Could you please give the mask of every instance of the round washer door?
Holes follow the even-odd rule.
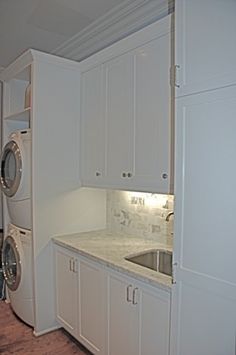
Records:
[[[4,278],[9,289],[13,291],[14,291],[18,288],[21,278],[21,266],[20,257],[19,253],[17,249],[17,246],[14,240],[11,236],[8,236],[5,240],[3,245],[2,254],[2,266]]]
[[[1,169],[0,184],[2,190],[6,196],[11,197],[16,193],[20,183],[22,174],[22,160],[19,148],[15,141],[10,141],[4,146],[1,158]]]

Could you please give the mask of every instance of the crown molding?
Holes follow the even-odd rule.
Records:
[[[164,17],[173,11],[174,7],[174,0],[127,0],[104,15],[95,21],[70,39],[65,42],[54,50],[53,54],[68,58],[73,60],[80,61],[95,53],[113,43]]]

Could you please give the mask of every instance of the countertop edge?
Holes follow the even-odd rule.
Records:
[[[96,262],[115,271],[125,274],[127,276],[135,278],[136,280],[144,283],[150,286],[157,287],[161,289],[170,293],[171,291],[171,284],[169,285],[165,284],[158,280],[155,280],[151,277],[146,276],[134,271],[117,264],[110,261],[94,255],[89,252],[82,250],[67,243],[58,239],[58,237],[52,237],[52,242],[57,245],[65,248],[81,256],[89,259],[94,262]]]

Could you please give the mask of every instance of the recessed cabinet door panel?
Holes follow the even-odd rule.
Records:
[[[170,34],[167,34],[137,49],[135,53],[135,135],[135,169],[134,180],[138,185],[145,184],[160,193],[169,192],[170,170],[170,154],[171,132],[171,96],[169,79],[170,59]],[[167,175],[167,178],[162,177]]]
[[[138,305],[133,305],[131,302],[127,301],[127,287],[129,287],[129,283],[118,278],[114,276],[110,275],[109,280],[109,355],[135,355],[139,354],[139,310]],[[130,297],[132,297],[132,290],[130,285]]]
[[[173,293],[173,298],[180,299],[177,306],[180,317],[177,323],[174,324],[176,335],[176,342],[172,344],[172,350],[171,355],[222,355],[235,355],[236,337],[236,311],[235,292],[232,298],[228,297],[220,292],[218,293],[210,280],[206,286],[202,288],[202,279],[199,284],[198,279],[188,275],[181,274],[182,281],[178,287],[174,286]],[[218,291],[222,288],[219,286]]]
[[[181,67],[177,70],[177,83],[180,87],[176,89],[176,95],[180,96],[230,85],[236,82],[236,41],[233,39],[236,32],[236,4],[235,0],[175,0],[176,18],[176,64]]]
[[[235,252],[236,244],[235,240],[236,220],[234,216],[235,202],[233,197],[236,178],[236,167],[234,163],[236,151],[236,141],[235,137],[236,127],[236,86],[232,87],[179,99],[177,103],[177,134],[181,137],[182,142],[178,139],[179,147],[182,146],[182,152],[178,152],[178,161],[184,159],[182,184],[178,191],[182,191],[183,205],[181,209],[183,216],[176,221],[183,221],[181,228],[181,244],[179,252],[182,257],[181,261],[184,268],[190,270],[232,283],[236,285],[236,265]]]
[[[134,119],[133,104],[134,100],[133,96],[133,56],[129,53],[128,53],[106,63],[106,110],[107,144],[107,176],[114,181],[119,181],[122,177],[122,173],[132,173],[133,167],[134,123]]]
[[[236,245],[235,232],[236,228],[235,209],[235,194],[236,168],[235,164],[236,144],[235,136],[236,128],[236,85],[195,95],[191,95],[177,99],[176,134],[176,174],[174,266],[176,283],[173,287],[172,320],[172,355],[179,355],[235,355],[236,313],[236,260],[235,255]]]
[[[104,91],[103,86],[104,81],[103,78],[103,70],[101,65],[86,72],[81,75],[82,84],[81,89],[81,149],[82,165],[81,172],[83,176],[83,180],[89,184],[94,183],[98,183],[104,177],[105,165],[105,140],[104,117],[105,107],[104,109],[103,95]]]
[[[163,295],[159,296],[158,294],[159,290],[152,292],[148,290],[143,288],[142,290],[141,313],[141,355],[169,355],[169,333],[170,303],[170,294],[167,292],[160,291]]]
[[[55,254],[56,270],[55,268],[56,276],[56,315],[59,322],[64,326],[67,331],[76,337],[77,335],[77,289],[78,285],[77,280],[77,276],[78,274],[72,271],[72,263],[73,255],[68,253],[68,252],[60,249],[56,249]]]
[[[98,354],[105,355],[106,343],[106,335],[107,331],[106,322],[106,285],[105,272],[91,263],[87,263],[80,260],[79,294],[79,338],[89,350],[91,350],[93,354]]]

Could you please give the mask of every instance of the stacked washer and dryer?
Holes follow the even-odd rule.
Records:
[[[6,197],[6,201],[9,217],[9,223],[3,245],[2,252],[3,275],[5,279],[12,308],[19,317],[28,324],[34,326],[33,298],[32,245],[31,220],[31,129],[17,131],[11,134],[7,143],[3,149],[1,157],[1,165],[0,180],[1,188]]]

